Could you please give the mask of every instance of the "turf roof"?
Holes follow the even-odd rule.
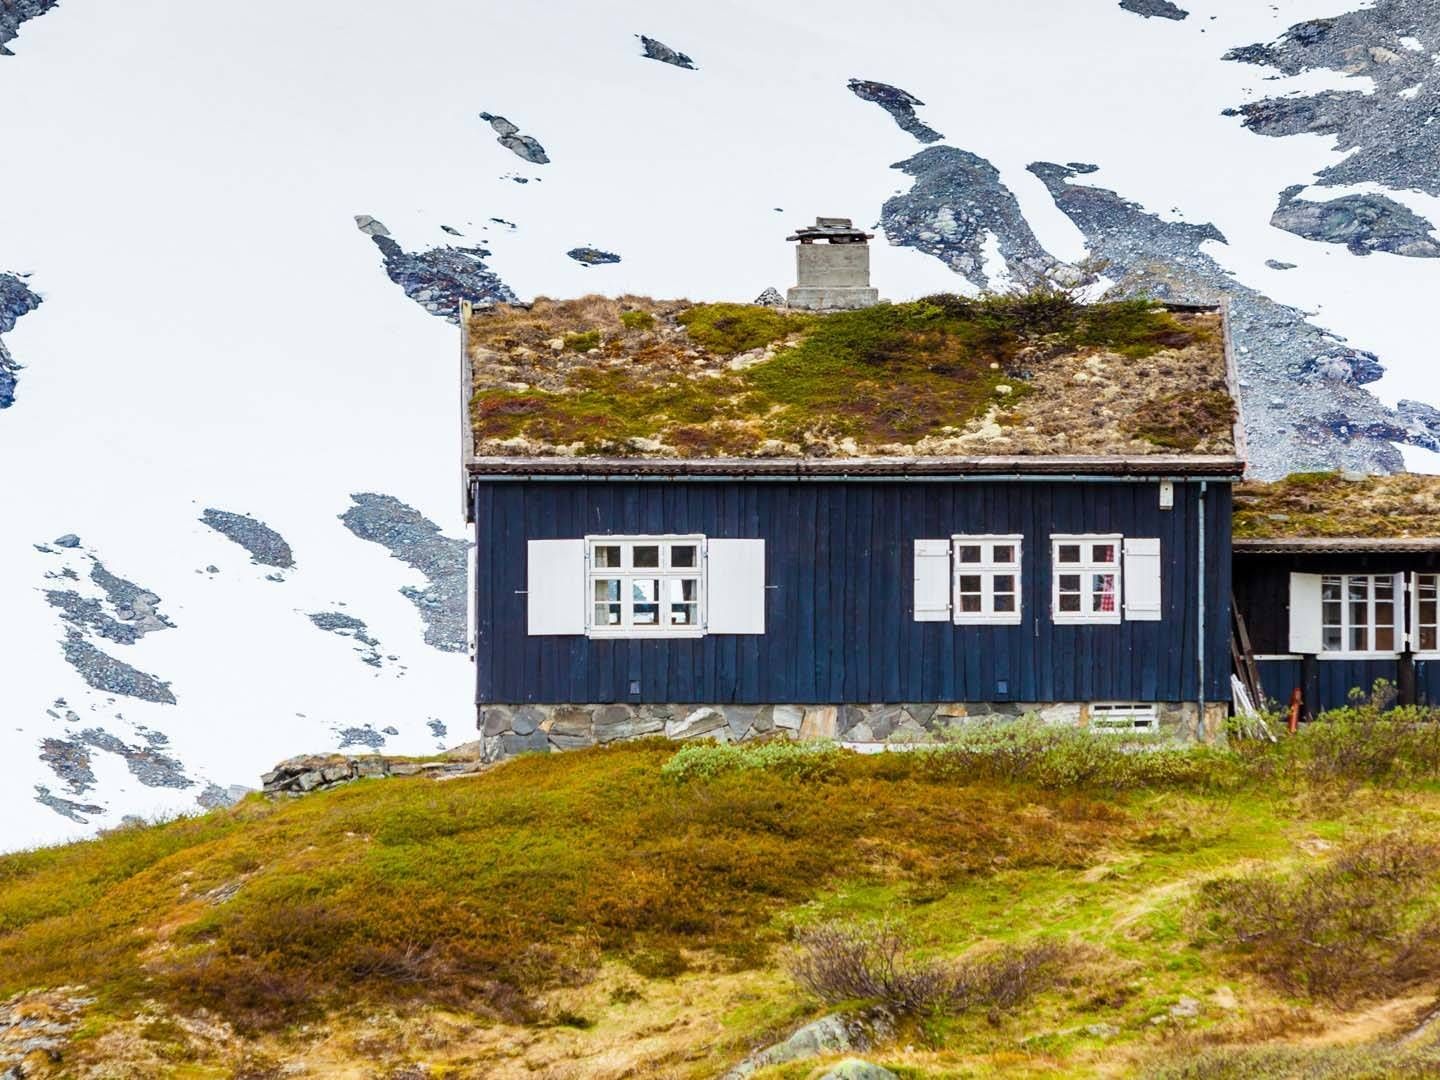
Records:
[[[1331,539],[1398,540],[1440,537],[1440,477],[1409,474],[1360,477],[1334,472],[1298,473],[1271,483],[1248,482],[1235,488],[1233,534],[1237,541]]]
[[[502,463],[507,459],[595,458],[682,462],[708,459],[842,461],[854,459],[950,459],[1010,456],[1071,458],[1234,457],[1235,410],[1229,386],[1222,316],[1218,310],[1170,310],[1142,299],[1083,306],[1054,295],[976,299],[944,295],[827,315],[747,305],[594,297],[477,309],[465,316],[471,458]]]

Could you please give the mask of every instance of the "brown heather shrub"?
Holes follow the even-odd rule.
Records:
[[[1171,1060],[1144,1073],[1147,1080],[1430,1080],[1440,1074],[1440,1049],[1434,1046],[1416,1047],[1384,1042],[1346,1046],[1298,1046],[1230,1047],[1206,1049],[1182,1057],[1178,1062]],[[1166,1057],[1175,1058],[1172,1050]]]
[[[1211,881],[1202,888],[1198,903],[1208,934],[1241,963],[1285,992],[1343,1003],[1379,996],[1440,975],[1440,906],[1434,893],[1436,871],[1440,869],[1440,843],[1389,834],[1347,847],[1323,865],[1287,875],[1261,872]]]
[[[846,924],[831,922],[801,931],[788,965],[793,980],[827,1004],[864,1001],[883,1005],[900,1014],[960,1013],[976,1008],[986,1008],[993,1014],[1013,1008],[1054,982],[1072,952],[1065,945],[1045,939],[1022,946],[1008,946],[976,958],[957,961],[921,961],[906,958],[911,943],[892,923]]]

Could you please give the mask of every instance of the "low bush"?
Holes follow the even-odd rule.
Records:
[[[1015,1007],[1053,983],[1072,951],[1054,940],[1041,940],[1022,946],[1008,946],[969,960],[953,961],[908,959],[910,942],[892,923],[856,924],[827,923],[802,931],[788,965],[791,976],[799,985],[829,1005],[860,1001],[880,1004],[900,1014],[962,1013],[979,1007],[999,1012]]]
[[[655,323],[654,316],[649,312],[641,310],[620,312],[619,319],[624,329],[640,331],[648,330],[654,327]]]
[[[1440,843],[1389,834],[1347,847],[1321,866],[1290,874],[1260,872],[1214,880],[1203,886],[1197,901],[1205,935],[1241,962],[1285,992],[1345,1003],[1382,994],[1440,974],[1440,906],[1434,891],[1436,873],[1440,868]]]
[[[663,777],[679,782],[703,778],[712,778],[728,772],[755,770],[768,770],[794,780],[818,780],[834,776],[840,749],[836,744],[823,741],[797,742],[772,740],[738,745],[725,743],[695,743],[682,748],[660,769]]]
[[[1346,1046],[1283,1046],[1210,1048],[1184,1057],[1179,1062],[1169,1062],[1144,1073],[1148,1080],[1423,1080],[1440,1075],[1440,1048],[1433,1046],[1417,1047],[1384,1043]]]
[[[581,332],[566,334],[563,340],[565,348],[579,352],[586,352],[599,347],[602,339],[601,333],[598,329]]]

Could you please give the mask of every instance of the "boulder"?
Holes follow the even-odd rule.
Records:
[[[511,718],[511,730],[520,735],[530,735],[538,729],[544,717],[540,709],[533,706],[525,705],[513,710]]]
[[[878,1042],[891,1037],[894,1032],[894,1021],[888,1011],[877,1007],[858,1014],[833,1014],[807,1024],[798,1029],[786,1039],[751,1055],[724,1075],[722,1080],[742,1080],[761,1068],[828,1054],[868,1050]]]
[[[595,738],[602,745],[617,741],[632,739],[663,732],[666,725],[665,720],[655,717],[632,716],[603,725],[598,717],[595,724]]]
[[[480,729],[483,734],[489,736],[498,735],[511,728],[511,716],[508,710],[501,707],[491,706],[481,709]]]
[[[672,739],[687,739],[706,736],[724,740],[729,734],[729,724],[723,712],[712,707],[703,707],[693,711],[682,719],[670,721],[665,727],[665,735]]]
[[[889,1070],[858,1058],[849,1058],[838,1063],[822,1075],[818,1080],[898,1080],[897,1075]]]
[[[549,742],[545,732],[536,730],[524,735],[515,732],[503,734],[500,738],[500,757],[509,757],[523,753],[549,751]]]

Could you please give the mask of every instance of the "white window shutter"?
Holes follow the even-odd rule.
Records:
[[[1289,592],[1289,648],[1292,653],[1305,654],[1317,654],[1322,651],[1322,576],[1315,574],[1291,573]]]
[[[1409,641],[1405,615],[1407,607],[1407,574],[1402,572],[1393,574],[1394,621],[1395,651],[1402,652],[1412,648],[1413,644]]]
[[[1161,546],[1159,538],[1126,538],[1123,543],[1123,556],[1124,618],[1135,621],[1158,621],[1162,619],[1161,566]]]
[[[585,541],[581,539],[532,540],[527,543],[527,630],[529,635],[583,635],[586,631],[586,604]]]
[[[914,544],[914,621],[949,621],[951,617],[951,540],[915,539]]]
[[[705,628],[712,634],[765,634],[765,543],[763,539],[710,539],[707,543],[707,578],[706,599],[709,610]]]

